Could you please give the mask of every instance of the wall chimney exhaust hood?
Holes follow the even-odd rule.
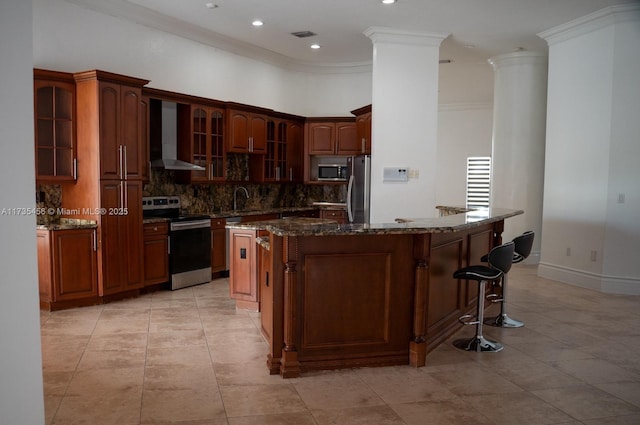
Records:
[[[161,133],[152,129],[157,126],[152,126],[150,137],[151,148],[150,151],[151,166],[155,168],[163,168],[169,170],[205,171],[205,168],[188,162],[177,159],[177,103],[162,101],[160,106],[156,103],[150,106],[151,112],[151,121],[161,119]]]

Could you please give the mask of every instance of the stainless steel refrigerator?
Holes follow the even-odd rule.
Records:
[[[370,223],[370,202],[371,180],[371,155],[362,155],[348,158],[349,165],[348,169],[352,171],[349,178],[347,193],[347,209],[349,222],[354,223]]]

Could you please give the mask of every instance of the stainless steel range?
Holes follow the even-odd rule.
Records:
[[[178,196],[158,196],[154,197],[142,197],[143,218],[168,218],[170,222],[169,239],[169,268],[171,279],[171,289],[175,290],[211,281],[211,218],[206,215],[192,215],[182,214],[180,210],[180,200]]]

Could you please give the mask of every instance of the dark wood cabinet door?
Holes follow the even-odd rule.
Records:
[[[145,162],[142,138],[141,103],[142,102],[141,89],[136,87],[121,86],[121,90],[120,126],[120,144],[122,147],[122,161],[124,168],[124,174],[123,178],[130,179],[142,179],[144,175],[143,167]]]
[[[141,181],[129,181],[124,182],[125,206],[126,210],[120,217],[122,225],[125,229],[121,243],[121,251],[125,253],[126,257],[123,261],[126,270],[125,283],[125,289],[136,289],[144,286],[143,263],[143,237],[142,214],[142,187],[143,185]]]
[[[356,123],[336,123],[336,153],[339,155],[357,155],[361,153],[360,143],[357,138]]]
[[[143,250],[144,268],[144,282],[145,286],[161,283],[169,282],[168,235],[168,223],[148,223],[143,225],[143,232],[144,246]]]
[[[100,216],[101,225],[100,248],[102,279],[99,289],[101,296],[113,294],[127,290],[140,288],[144,286],[143,271],[142,198],[142,181],[124,181],[101,181],[101,207],[105,213]]]
[[[99,253],[100,257],[102,279],[100,280],[99,291],[100,296],[112,294],[122,291],[124,289],[123,278],[124,268],[123,259],[126,254],[126,249],[122,250],[121,242],[124,230],[121,225],[121,221],[120,216],[109,214],[102,214],[100,218]],[[101,182],[101,207],[106,211],[124,208],[123,203],[123,182],[118,180]]]
[[[231,152],[248,152],[249,148],[250,126],[250,118],[248,113],[236,111],[229,111],[229,133],[227,150]]]
[[[265,116],[252,114],[250,117],[250,121],[251,139],[249,150],[250,153],[266,153],[267,133],[267,119]]]
[[[119,133],[120,125],[120,85],[101,82],[99,85],[99,123],[100,175],[101,179],[119,179],[123,178],[122,158]]]
[[[287,168],[285,178],[285,180],[293,182],[303,182],[303,162],[304,144],[303,125],[295,122],[290,122],[287,128],[288,133],[286,146],[287,152]]]
[[[363,115],[356,117],[356,121],[357,139],[360,143],[361,154],[371,154],[371,126],[372,124],[371,119],[372,115],[370,112]]]
[[[97,283],[97,267],[96,254],[94,247],[95,229],[75,229],[73,230],[61,230],[53,232],[53,262],[54,301],[60,301],[97,296],[98,292]]]
[[[335,154],[335,125],[332,123],[310,123],[308,129],[309,154],[316,155],[331,155]]]

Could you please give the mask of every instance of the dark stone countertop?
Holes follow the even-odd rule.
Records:
[[[432,218],[399,218],[397,223],[363,224],[340,224],[332,220],[300,217],[296,218],[261,221],[245,223],[230,223],[225,227],[236,229],[267,230],[278,236],[317,236],[340,235],[410,234],[455,232],[495,222],[525,213],[521,210],[494,208],[479,210],[458,214]]]
[[[36,227],[37,230],[63,230],[86,229],[92,229],[97,228],[97,224],[94,220],[73,219],[61,218],[58,222],[54,223],[42,224],[38,224]]]

